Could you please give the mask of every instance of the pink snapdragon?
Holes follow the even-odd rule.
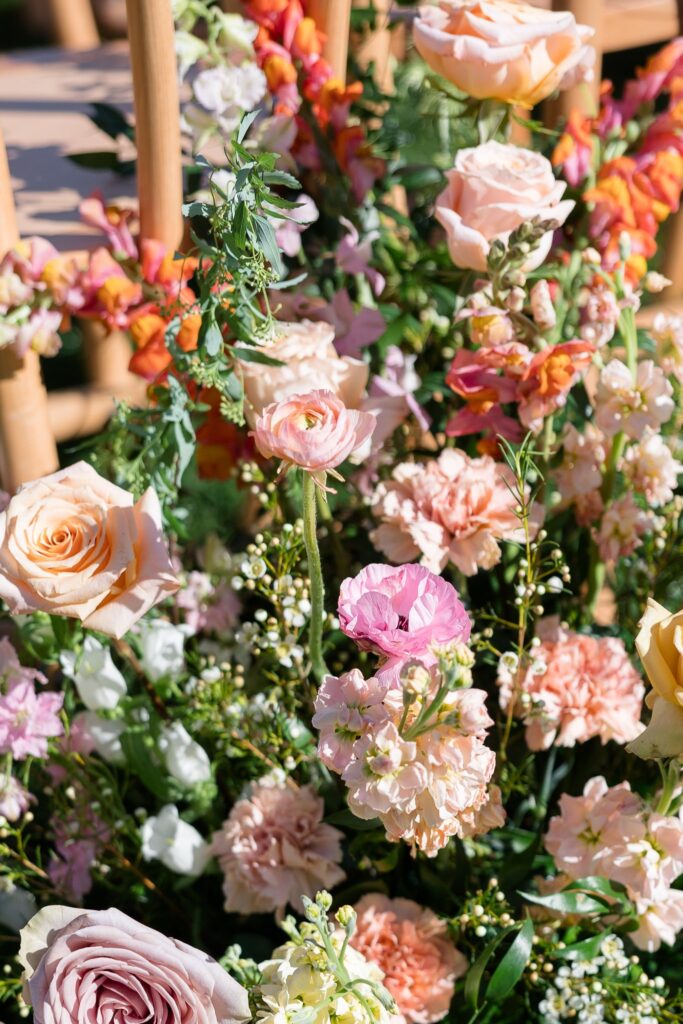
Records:
[[[654,527],[654,514],[638,506],[631,491],[612,501],[605,512],[599,525],[594,531],[594,538],[599,550],[601,561],[612,564],[634,553],[640,545],[644,536]]]
[[[629,437],[635,439],[641,437],[647,427],[656,429],[670,418],[674,409],[673,390],[662,369],[651,360],[639,362],[634,380],[631,370],[619,359],[612,359],[601,371],[595,398],[596,415],[595,420],[598,427],[609,437],[623,430]]]
[[[599,491],[602,484],[602,468],[606,458],[606,444],[604,436],[590,421],[581,434],[571,422],[564,425],[561,441],[562,447],[562,461],[554,472],[554,479],[564,504],[578,503],[583,505],[589,497]]]
[[[395,567],[379,564],[367,565],[356,577],[344,579],[340,588],[338,611],[341,629],[361,647],[394,658],[402,659],[428,656],[432,646],[467,641],[472,626],[469,617],[453,586],[423,566],[412,564]]]
[[[683,472],[683,464],[675,458],[670,447],[661,435],[648,428],[638,443],[627,450],[624,459],[624,474],[636,491],[644,496],[650,505],[658,507],[671,501],[677,488],[679,475]]]
[[[634,739],[642,730],[640,718],[645,686],[629,659],[622,641],[616,638],[587,636],[562,628],[554,618],[542,624],[540,630],[541,644],[533,650],[533,662],[521,669],[501,659],[498,676],[501,706],[506,710],[515,698],[515,713],[522,717],[526,725],[526,741],[531,750],[540,750],[553,746],[572,746],[598,736],[604,744],[612,739],[622,744]]]
[[[63,818],[57,818],[53,825],[55,854],[48,866],[48,875],[55,888],[72,900],[79,902],[91,891],[93,885],[92,870],[105,845],[111,839],[111,832],[108,826],[89,805],[84,793],[80,793],[81,799],[74,807],[73,811]]]

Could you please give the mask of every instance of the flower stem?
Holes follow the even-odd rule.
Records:
[[[309,652],[312,670],[317,680],[321,681],[328,671],[322,653],[322,636],[324,609],[324,588],[317,534],[316,485],[312,474],[303,472],[303,511],[304,539],[307,555],[310,581],[311,613],[309,631]]]

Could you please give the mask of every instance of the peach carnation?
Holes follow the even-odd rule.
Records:
[[[310,785],[295,790],[276,778],[268,777],[252,787],[249,795],[237,801],[220,830],[214,834],[211,850],[224,872],[225,911],[246,914],[272,911],[283,912],[287,904],[301,909],[301,895],[313,898],[318,889],[330,889],[344,879],[345,875],[340,866],[342,833],[334,827],[323,823],[324,802]]]
[[[447,1014],[454,991],[455,980],[467,971],[467,959],[457,950],[449,939],[446,924],[431,911],[408,899],[391,899],[378,893],[365,895],[356,905],[357,923],[350,944],[368,960],[378,965],[384,974],[384,984],[395,1000],[403,1020],[410,1024],[434,1024]]]
[[[378,485],[373,497],[373,510],[381,524],[371,534],[372,541],[392,562],[400,563],[417,559],[437,574],[451,561],[467,576],[476,574],[480,568],[489,569],[499,561],[501,554],[499,540],[519,540],[524,535],[515,512],[516,502],[510,488],[514,483],[511,471],[488,456],[473,459],[457,449],[445,449],[438,458],[427,463],[402,463],[395,468],[391,479]]]

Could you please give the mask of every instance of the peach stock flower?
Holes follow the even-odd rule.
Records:
[[[371,438],[377,421],[371,413],[347,409],[343,402],[328,390],[313,390],[267,406],[257,421],[253,434],[257,449],[266,458],[275,457],[282,461],[283,467],[298,466],[313,474],[331,472]]]
[[[178,588],[161,526],[161,511],[156,493],[150,488],[136,504],[131,494],[105,480],[83,461],[25,485],[11,498],[6,510],[0,514],[0,596],[16,615],[38,610],[81,620],[85,626],[119,638],[149,609]]]
[[[446,924],[431,911],[408,899],[391,899],[379,893],[372,893],[362,897],[355,907],[357,914],[356,928],[350,943],[367,959],[377,964],[384,973],[384,984],[394,998],[402,1018],[408,1024],[434,1024],[447,1014],[454,991],[455,980],[466,972],[468,965],[466,958],[453,945],[448,936]]]
[[[587,43],[594,32],[590,27],[577,24],[571,12],[549,11],[515,0],[439,0],[438,4],[422,7],[414,26],[414,41],[418,51],[431,68],[464,92],[477,99],[496,99],[530,108],[558,89],[592,77],[593,50]]]
[[[448,186],[437,198],[435,215],[446,231],[450,256],[457,267],[485,271],[491,243],[495,238],[506,242],[511,233],[522,224],[537,218],[562,225],[573,209],[574,201],[562,199],[567,184],[555,179],[550,162],[541,154],[512,145],[490,141],[480,146],[459,150],[453,168],[447,172]],[[524,265],[526,270],[534,270],[543,263],[551,247],[553,233],[550,229],[542,237]]]

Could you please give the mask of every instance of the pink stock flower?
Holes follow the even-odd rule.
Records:
[[[366,442],[372,435],[376,425],[375,417],[369,413],[348,409],[330,390],[314,390],[267,406],[257,421],[253,434],[257,449],[266,458],[280,458],[283,468],[298,466],[314,475],[334,470]]]
[[[554,472],[553,476],[561,496],[563,504],[569,504],[580,498],[584,498],[599,490],[602,484],[602,467],[606,458],[606,446],[603,434],[589,421],[585,426],[584,432],[580,433],[572,423],[565,423],[561,439],[563,456],[560,464]]]
[[[339,677],[327,675],[321,684],[315,699],[315,713],[311,723],[320,733],[318,751],[321,760],[334,771],[341,773],[351,758],[355,742],[379,724],[387,721],[390,715],[383,703],[388,687],[388,681],[373,677],[366,680],[360,670],[353,669]]]
[[[641,509],[636,503],[632,493],[628,492],[612,502],[604,513],[599,526],[594,531],[594,536],[602,561],[611,564],[632,554],[641,545],[643,537],[654,528],[654,516],[652,512]]]
[[[455,987],[455,980],[466,972],[468,965],[466,958],[456,949],[449,938],[446,924],[431,911],[408,899],[391,899],[378,893],[364,895],[355,906],[358,921],[350,942],[366,959],[378,965],[384,974],[383,983],[395,1000],[399,1012],[407,1024],[434,1024],[447,1014]]]
[[[581,338],[594,344],[599,349],[613,339],[620,313],[619,305],[614,292],[601,280],[599,284],[590,289],[580,302],[582,309],[582,321],[580,329]]]
[[[301,909],[301,895],[313,898],[317,890],[331,888],[343,880],[345,875],[340,866],[342,832],[323,822],[324,804],[311,785],[296,789],[274,779],[267,779],[252,786],[249,794],[236,802],[227,819],[213,837],[211,852],[218,860],[224,875],[225,911],[246,914],[276,911],[281,914],[287,905]]]
[[[19,680],[9,684],[6,693],[0,696],[0,754],[10,753],[15,760],[23,760],[30,756],[41,758],[46,756],[48,749],[48,740],[62,735],[64,730],[59,714],[63,703],[63,693],[36,693],[33,682],[26,680]]]
[[[198,571],[192,571],[188,575],[185,587],[180,590],[176,597],[176,606],[183,610],[185,622],[196,632],[224,632],[235,624],[239,616],[241,603],[234,590],[230,585],[224,582],[214,586],[209,575]]]
[[[662,312],[655,316],[650,332],[656,346],[656,364],[667,374],[675,376],[678,381],[683,381],[683,317]]]
[[[361,647],[390,657],[403,659],[428,655],[432,646],[467,641],[472,625],[454,587],[425,567],[411,564],[396,568],[381,564],[367,565],[356,577],[344,579],[340,588],[338,611],[341,629]]]
[[[372,542],[393,562],[403,562],[417,557],[432,571],[439,572],[451,561],[465,575],[475,575],[480,568],[489,569],[501,558],[499,540],[520,540],[524,533],[515,511],[517,503],[510,489],[514,484],[511,470],[488,456],[473,459],[457,449],[445,449],[437,459],[424,464],[402,463],[394,469],[392,478],[379,484],[373,497],[373,511],[382,524],[371,533]]]
[[[319,218],[319,212],[315,203],[310,196],[300,193],[297,197],[297,206],[287,212],[287,219],[274,219],[273,224],[278,245],[288,257],[292,258],[298,255],[302,248],[301,236],[306,229]]]
[[[683,892],[672,888],[667,890],[665,895],[657,900],[645,899],[635,900],[638,916],[638,928],[628,934],[636,948],[652,953],[657,951],[663,943],[672,947],[683,927]]]
[[[10,822],[18,821],[27,811],[31,803],[35,801],[35,797],[25,789],[23,785],[11,774],[0,773],[0,816]]]
[[[627,449],[624,459],[623,472],[636,491],[644,496],[650,505],[658,507],[671,501],[677,488],[679,475],[683,472],[683,464],[676,459],[664,438],[650,428],[647,428],[638,444],[634,445]]]
[[[644,360],[638,364],[634,381],[631,370],[619,359],[612,359],[601,371],[595,398],[595,423],[609,437],[623,430],[630,438],[639,439],[647,427],[656,429],[670,418],[674,410],[673,389],[662,369],[651,360]]]
[[[132,260],[138,260],[138,249],[131,232],[131,223],[137,220],[137,214],[131,209],[120,208],[114,205],[106,206],[102,192],[96,192],[80,203],[79,210],[81,218],[86,224],[99,230],[105,235],[114,253]]]
[[[645,685],[631,663],[621,640],[580,634],[564,629],[554,619],[544,622],[539,632],[542,638],[540,646],[533,650],[533,663],[524,669],[510,668],[501,660],[498,677],[501,705],[506,710],[511,700],[516,698],[515,710],[526,722],[526,740],[530,749],[539,750],[552,746],[572,746],[598,736],[603,744],[611,740],[626,744],[642,731],[640,720]]]

